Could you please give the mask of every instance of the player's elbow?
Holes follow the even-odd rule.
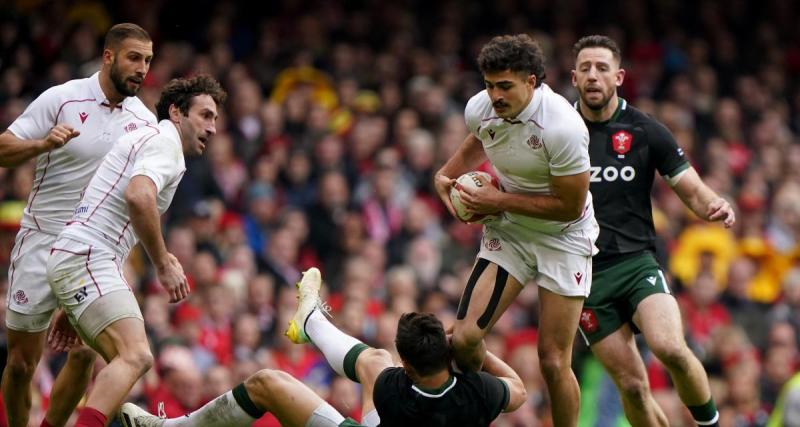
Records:
[[[524,404],[527,400],[527,392],[524,385],[520,379],[507,379],[507,383],[509,387],[509,401],[504,411],[505,412],[512,412],[516,410]]]
[[[565,222],[571,222],[576,221],[582,217],[585,208],[584,204],[579,201],[575,201],[574,203],[565,204],[564,208],[562,210],[559,220]]]
[[[0,167],[7,168],[14,168],[19,166],[28,160],[30,157],[15,155],[11,154],[15,148],[19,145],[21,141],[14,137],[9,131],[4,131],[0,136]]]
[[[129,185],[124,194],[126,204],[130,207],[134,207],[140,203],[141,197],[139,192],[133,186]]]

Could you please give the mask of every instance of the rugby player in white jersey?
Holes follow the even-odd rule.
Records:
[[[579,386],[571,368],[571,351],[584,299],[589,295],[591,283],[591,257],[596,251],[594,244],[598,234],[589,188],[588,131],[581,118],[565,99],[544,84],[544,57],[538,44],[526,35],[495,37],[483,47],[477,60],[487,88],[471,98],[466,106],[465,118],[470,134],[456,152],[436,174],[435,184],[442,201],[453,211],[448,194],[457,176],[476,168],[488,158],[499,180],[502,189],[487,184],[475,190],[461,189],[461,198],[469,212],[479,214],[500,213],[499,218],[485,225],[481,248],[460,302],[452,340],[455,359],[461,369],[480,370],[486,350],[483,338],[528,282],[538,285],[540,301],[539,345],[540,367],[548,386],[554,426],[576,426],[580,402]]]
[[[118,407],[133,385],[152,365],[153,359],[145,332],[144,323],[136,298],[121,272],[121,266],[133,246],[140,240],[152,263],[158,278],[173,303],[184,299],[190,291],[181,264],[167,251],[161,231],[160,216],[167,210],[185,170],[184,155],[200,155],[216,130],[217,108],[227,96],[216,80],[205,75],[188,79],[174,79],[166,85],[156,106],[159,123],[122,136],[107,155],[88,185],[70,220],[54,242],[47,264],[47,277],[53,292],[83,341],[97,351],[109,364],[99,372],[75,426],[102,427]]]
[[[125,23],[113,26],[106,35],[100,71],[88,78],[73,80],[46,90],[0,136],[0,167],[15,167],[36,156],[36,168],[34,182],[10,259],[6,320],[8,355],[2,381],[2,391],[8,417],[8,425],[12,427],[27,426],[31,404],[31,380],[42,354],[48,327],[57,302],[46,280],[45,267],[52,243],[72,214],[84,188],[106,154],[120,136],[155,123],[155,117],[136,96],[148,71],[153,55],[152,41],[145,30],[135,24]],[[82,397],[91,375],[96,353],[83,345],[70,350],[66,364],[56,378],[50,397],[50,403],[42,426],[63,426]],[[63,316],[56,321],[65,322]]]

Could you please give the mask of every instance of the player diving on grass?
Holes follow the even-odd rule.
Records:
[[[247,427],[267,412],[271,413],[285,426],[327,427],[348,426],[427,426],[436,427],[487,426],[503,411],[514,411],[526,401],[526,394],[522,381],[513,369],[491,353],[487,353],[482,372],[456,373],[451,370],[449,342],[442,324],[434,315],[425,313],[406,313],[399,319],[395,344],[403,363],[397,367],[388,351],[370,347],[336,328],[324,315],[319,297],[321,277],[318,269],[312,268],[305,272],[298,286],[298,308],[285,335],[296,344],[313,343],[324,355],[331,367],[339,374],[361,384],[363,417],[360,423],[343,416],[308,387],[285,372],[267,369],[259,371],[231,390],[186,416],[169,419],[159,418],[130,403],[124,404],[120,410],[120,419],[125,427]]]

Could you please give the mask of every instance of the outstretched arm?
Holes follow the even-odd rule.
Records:
[[[735,214],[729,202],[718,195],[704,183],[697,173],[695,169],[690,167],[679,178],[677,182],[673,185],[673,189],[683,202],[688,207],[699,217],[708,221],[722,221],[725,227],[729,228],[735,224]]]

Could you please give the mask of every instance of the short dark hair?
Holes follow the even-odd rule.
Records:
[[[526,34],[495,36],[482,48],[478,57],[478,64],[482,73],[500,72],[508,70],[527,75],[533,74],[536,78],[535,87],[539,87],[545,78],[545,58],[542,50],[538,43]]]
[[[152,40],[148,32],[138,25],[131,23],[123,23],[115,25],[106,33],[104,44],[104,49],[112,49],[116,47],[125,40],[131,38],[143,41],[152,41]]]
[[[397,350],[402,360],[410,365],[419,374],[425,376],[434,374],[448,367],[449,347],[441,321],[430,313],[419,313],[413,312],[403,314],[399,319],[395,341]]]
[[[218,82],[212,77],[208,75],[198,75],[191,78],[180,78],[172,79],[163,89],[160,98],[156,105],[156,111],[158,120],[163,120],[169,118],[169,107],[174,104],[181,112],[185,117],[188,113],[195,96],[206,94],[212,97],[216,104],[220,105],[225,102],[227,95]]]
[[[619,63],[621,62],[621,50],[615,41],[609,37],[604,35],[589,35],[583,37],[576,42],[573,47],[573,54],[576,59],[581,50],[588,48],[596,48],[594,47],[604,48],[610,50],[615,60]]]

